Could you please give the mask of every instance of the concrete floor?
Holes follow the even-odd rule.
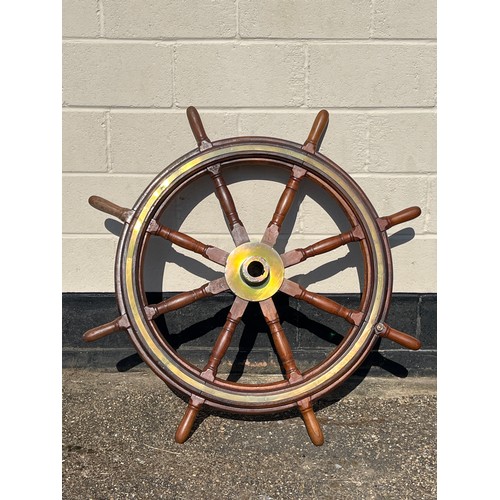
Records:
[[[125,373],[76,370],[63,370],[63,498],[68,500],[113,499],[254,499],[258,500],[295,499],[436,499],[436,380],[432,378],[379,378],[351,379],[317,406],[317,414],[325,435],[325,445],[316,447],[310,442],[301,419],[296,412],[251,419],[208,411],[200,413],[196,430],[184,445],[174,443],[173,434],[185,410],[185,403],[175,395],[149,370],[140,369]]]

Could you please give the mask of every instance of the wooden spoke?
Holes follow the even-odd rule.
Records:
[[[274,345],[284,369],[286,378],[290,383],[301,379],[302,376],[296,365],[290,345],[282,328],[280,322],[272,297],[260,302],[260,306],[271,333]]]
[[[97,196],[91,196],[88,201],[91,206],[103,212],[113,216],[121,220],[126,223],[129,223],[134,213],[133,210],[124,208],[117,205],[101,197]]]
[[[126,315],[124,315],[117,318],[110,322],[91,329],[84,333],[83,340],[87,342],[92,342],[100,339],[112,333],[124,330],[130,326],[128,318]]]
[[[301,180],[306,175],[306,171],[303,167],[293,166],[291,175],[279,200],[271,221],[266,229],[261,241],[270,246],[274,246],[280,232],[284,220],[291,206]]]
[[[304,301],[331,314],[341,317],[353,325],[359,326],[363,317],[363,311],[357,311],[347,308],[336,302],[328,298],[316,293],[307,290],[298,284],[285,278],[280,289],[280,290],[288,295]]]
[[[357,226],[350,231],[342,233],[339,235],[327,238],[305,248],[300,248],[292,250],[281,255],[282,260],[285,268],[300,263],[308,258],[322,254],[333,250],[341,246],[352,242],[362,240],[364,236],[360,226]]]
[[[237,296],[228,314],[227,319],[220,333],[212,350],[208,361],[204,369],[201,374],[201,377],[211,381],[213,381],[217,373],[218,368],[231,342],[232,337],[246,309],[248,303],[249,302],[238,297]]]
[[[377,215],[375,208],[356,181],[342,168],[319,151],[328,126],[329,116],[325,109],[318,112],[303,144],[272,137],[233,137],[211,142],[197,109],[191,106],[186,109],[187,118],[197,146],[175,161],[148,184],[130,210],[98,196],[89,197],[90,205],[122,221],[122,233],[115,260],[116,294],[121,316],[86,332],[83,339],[88,343],[124,329],[141,357],[160,379],[189,401],[175,433],[177,443],[185,442],[199,422],[200,410],[205,407],[249,416],[286,411],[297,405],[312,442],[319,447],[324,441],[323,432],[311,404],[343,383],[358,369],[360,363],[384,337],[410,349],[420,349],[419,339],[398,331],[384,323],[390,303],[393,271],[390,246],[385,231],[398,224],[409,221],[421,214],[420,208],[412,207],[384,217]],[[311,258],[341,249],[342,245],[351,245],[361,252],[364,274],[360,305],[347,307],[284,278],[287,268]],[[280,291],[324,311],[330,319],[343,318],[347,332],[339,349],[335,345],[325,359],[308,368],[302,367],[293,342],[288,340],[275,305],[274,295]],[[236,247],[229,253],[176,229],[162,225],[159,215],[168,201],[180,196],[188,197],[200,176],[210,176],[211,189],[217,197],[220,210]],[[230,353],[233,349],[246,308],[251,301],[258,303],[269,329],[272,346],[284,375],[281,380],[255,384],[242,383],[238,377],[221,377]],[[157,236],[169,241],[172,248],[193,256],[192,252],[224,267],[216,279],[190,290],[147,301],[144,286],[152,258],[149,246]],[[162,314],[178,310],[187,321],[201,301],[226,290],[235,295],[233,302],[223,313],[227,315],[201,365],[195,366],[185,352],[169,342],[164,327],[168,327],[169,317]],[[242,212],[230,174],[246,163],[271,169],[289,169],[277,197],[272,201],[274,210],[271,218],[264,221],[261,241],[251,241],[237,210]],[[309,180],[324,193],[325,203],[333,202],[352,224],[348,228],[306,242],[301,248],[290,247],[281,256],[276,253],[277,241],[293,225],[294,213],[302,197],[300,191]],[[186,256],[186,271],[197,271],[191,265],[194,261]],[[244,195],[255,204],[255,193],[248,192]],[[254,206],[255,216],[259,216],[259,206]]]
[[[198,146],[201,152],[202,151],[211,147],[212,147],[212,144],[208,137],[206,133],[200,116],[196,108],[192,106],[187,108],[186,112],[189,124]]]
[[[310,397],[309,397],[297,402],[297,403],[306,427],[309,436],[314,445],[321,446],[324,442],[324,436],[320,425],[313,410],[311,401]]]
[[[402,210],[392,215],[380,218],[377,219],[378,226],[381,231],[384,231],[394,226],[414,219],[421,214],[421,210],[418,206],[414,206]]]
[[[395,329],[384,323],[378,323],[375,327],[375,331],[379,336],[387,338],[397,343],[406,348],[413,350],[419,350],[421,347],[421,341],[410,335]]]
[[[190,434],[195,421],[198,414],[205,401],[206,400],[196,395],[192,395],[189,401],[188,406],[184,415],[181,421],[178,426],[177,430],[175,434],[175,441],[180,444],[184,443],[186,441]]]
[[[317,150],[328,125],[329,115],[327,111],[323,109],[317,115],[314,121],[308,137],[303,146],[302,149],[312,154],[315,154]]]
[[[306,173],[305,169],[298,167],[294,167],[290,178],[281,196],[272,219],[266,230],[261,241],[273,247],[276,242],[283,222],[295,196],[300,180]],[[314,154],[317,149],[328,124],[328,112],[325,110],[321,110],[316,117],[308,137],[302,148],[308,152]],[[297,254],[292,258],[297,259]]]
[[[223,277],[205,284],[196,289],[178,294],[157,304],[150,305],[145,307],[146,316],[150,320],[168,312],[182,308],[203,298],[215,295],[229,289],[229,288],[224,277]]]
[[[229,224],[231,235],[236,246],[237,246],[250,241],[247,232],[239,218],[234,201],[225,181],[220,171],[220,163],[207,168],[208,171],[214,183],[216,195],[218,199],[224,214]]]
[[[213,246],[205,244],[184,233],[173,230],[156,222],[156,220],[152,220],[148,228],[148,232],[159,236],[170,241],[175,244],[181,247],[199,254],[211,261],[219,264],[225,266],[228,255],[228,252]]]
[[[249,241],[248,235],[238,215],[233,199],[225,182],[220,172],[220,163],[207,168],[207,169],[214,183],[217,197],[230,226],[230,231],[236,246]],[[200,116],[195,107],[191,106],[186,109],[188,121],[199,148],[202,151],[213,146],[206,133]]]
[[[302,375],[296,365],[290,345],[280,324],[279,317],[274,304],[271,298],[260,302],[262,312],[272,334],[273,342],[281,362],[285,370],[286,379],[291,383],[299,381],[303,379]],[[321,446],[324,441],[323,433],[312,408],[310,396],[297,402],[297,404],[305,424],[309,436],[312,442],[317,446]]]

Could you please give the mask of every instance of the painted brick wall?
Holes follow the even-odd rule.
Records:
[[[395,270],[395,292],[436,292],[436,0],[162,0],[63,0],[63,292],[113,291],[113,265],[120,224],[88,206],[87,197],[96,193],[124,206],[131,206],[153,177],[176,158],[195,147],[184,112],[190,104],[199,109],[211,139],[243,135],[269,135],[303,143],[318,109],[325,108],[330,112],[330,124],[321,150],[350,173],[364,190],[380,215],[387,215],[410,205],[420,205],[422,217],[390,231]],[[209,181],[202,180],[177,199],[165,217],[170,224],[204,241],[230,250],[233,246]],[[286,179],[285,175],[243,168],[226,176],[241,216],[251,236],[258,238],[269,220]],[[309,244],[339,230],[328,199],[317,187],[306,185],[290,215],[281,249]],[[163,273],[165,290],[185,290],[215,277],[218,268],[160,240],[150,248],[158,267],[149,264],[146,275],[147,285],[154,287]],[[359,289],[357,248],[350,246],[298,265],[290,275],[317,291],[352,292]],[[307,272],[320,266],[323,271],[308,279]]]

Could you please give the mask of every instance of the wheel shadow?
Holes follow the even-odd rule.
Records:
[[[321,398],[313,404],[314,411],[319,411],[337,403],[346,397],[360,385],[373,368],[379,368],[396,377],[403,378],[408,377],[408,370],[402,365],[385,357],[379,352],[377,344],[356,372],[340,386],[330,393]],[[229,372],[221,377],[232,382],[238,382],[244,374],[248,357],[254,347],[259,335],[265,335],[273,346],[263,316],[257,313],[258,304],[250,304],[238,328],[242,327],[237,352]],[[276,306],[282,324],[285,329],[302,329],[305,334],[313,335],[323,342],[329,343],[332,350],[336,348],[344,338],[344,334],[321,322],[315,320],[291,305],[289,296],[281,295],[280,300],[276,300]],[[164,320],[158,326],[167,341],[177,349],[213,331],[220,331],[225,321],[229,307],[225,307],[214,316],[195,323],[175,334],[169,333]],[[195,432],[207,416],[214,415],[233,420],[272,421],[284,420],[301,416],[297,408],[273,414],[242,415],[205,407],[200,410],[191,433]],[[118,371],[125,371],[135,367],[143,361],[135,354],[120,361],[117,365]],[[187,396],[171,388],[186,404],[190,400]],[[280,369],[284,379],[285,371],[280,362]],[[207,361],[209,354],[209,349],[207,349]],[[279,361],[276,351],[275,358]]]
[[[361,384],[368,374],[371,368],[375,366],[383,367],[386,371],[399,378],[405,378],[408,374],[407,369],[398,363],[388,359],[376,351],[372,351],[359,369],[348,379],[341,385],[312,404],[315,413],[338,403],[348,396]],[[215,416],[229,420],[238,421],[269,422],[301,418],[301,415],[298,407],[275,413],[244,415],[246,414],[237,414],[209,407],[203,406],[197,416],[189,436],[190,438],[203,423],[206,418]],[[187,396],[172,388],[174,393],[187,404],[189,400]]]

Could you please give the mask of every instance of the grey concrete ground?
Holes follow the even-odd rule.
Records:
[[[184,445],[177,445],[172,438],[184,411],[186,405],[148,370],[138,370],[125,373],[76,370],[63,370],[63,499],[253,499],[260,500],[283,499],[436,499],[436,380],[432,378],[378,378],[352,379],[317,406],[317,414],[325,435],[325,445],[316,448],[309,440],[300,417],[295,412],[251,419],[224,414],[200,413],[198,428]]]

